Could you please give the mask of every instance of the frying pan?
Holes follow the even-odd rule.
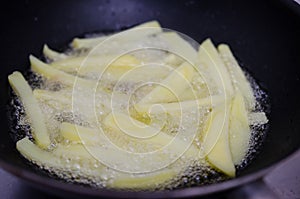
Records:
[[[0,141],[0,164],[3,169],[23,179],[36,187],[49,192],[70,197],[100,197],[138,197],[149,198],[205,196],[239,188],[237,193],[249,190],[265,191],[263,184],[259,181],[277,163],[299,148],[300,144],[300,95],[299,91],[300,75],[300,57],[299,53],[300,39],[300,8],[295,1],[236,1],[232,0],[224,1],[181,1],[149,0],[141,1],[135,0],[109,1],[32,1],[28,0],[21,2],[8,1],[2,4],[2,11],[0,17],[2,27],[0,32],[1,44],[1,49],[0,100],[1,104],[0,123],[1,128]],[[237,178],[219,183],[205,186],[193,187],[161,192],[137,192],[137,193],[106,190],[96,190],[92,188],[76,184],[67,183],[58,179],[51,178],[46,174],[33,168],[24,161],[15,149],[15,145],[9,134],[7,114],[7,107],[9,100],[9,86],[7,80],[7,75],[16,70],[24,72],[29,68],[28,57],[30,53],[39,56],[44,43],[57,49],[63,48],[71,38],[88,33],[104,30],[116,30],[153,19],[159,20],[164,27],[176,30],[186,34],[200,42],[210,36],[215,43],[225,42],[230,44],[242,66],[251,73],[268,93],[271,103],[270,128],[261,151],[254,161],[246,168],[238,174]]]

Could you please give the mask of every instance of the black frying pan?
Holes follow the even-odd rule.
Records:
[[[1,83],[0,96],[1,105],[0,124],[2,130],[0,136],[0,164],[2,168],[24,179],[33,185],[49,192],[73,196],[144,197],[158,198],[165,197],[203,196],[209,194],[214,194],[244,185],[262,178],[270,169],[273,165],[293,152],[300,146],[300,109],[299,105],[300,61],[299,49],[300,43],[300,7],[293,1],[181,1],[149,1],[128,0],[122,1],[29,1],[17,2],[10,1],[3,5],[0,13],[1,27],[0,35],[1,41]],[[6,107],[9,101],[7,75],[16,70],[25,71],[28,67],[28,56],[31,52],[39,57],[43,43],[47,43],[52,47],[61,48],[75,36],[102,30],[115,30],[137,24],[152,19],[158,19],[164,27],[180,31],[200,42],[210,36],[216,43],[223,42],[229,43],[244,68],[248,69],[253,75],[268,92],[271,100],[270,129],[261,152],[253,162],[234,179],[221,183],[200,187],[185,188],[171,191],[150,193],[146,192],[133,193],[104,190],[98,190],[49,178],[45,173],[38,171],[27,164],[19,155],[9,134]]]

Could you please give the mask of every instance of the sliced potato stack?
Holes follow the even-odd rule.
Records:
[[[71,53],[58,53],[45,45],[43,50],[44,54],[51,62],[45,63],[30,55],[31,70],[44,78],[45,82],[44,89],[36,89],[32,90],[20,72],[15,72],[8,77],[11,86],[20,99],[25,109],[28,120],[30,124],[33,141],[26,137],[17,142],[17,148],[22,155],[29,160],[45,168],[49,168],[58,172],[62,171],[77,172],[79,176],[101,180],[106,186],[118,188],[151,188],[172,180],[193,161],[205,161],[215,169],[231,177],[235,176],[235,165],[240,164],[247,152],[250,138],[250,124],[248,115],[255,110],[255,100],[252,89],[243,72],[228,46],[224,44],[219,45],[217,50],[210,39],[205,40],[196,50],[176,32],[164,32],[157,21],[152,21],[132,28],[124,32],[122,36],[115,35],[90,38],[75,38],[70,45],[75,50],[85,49],[86,54],[75,55]],[[153,41],[153,37],[163,43],[162,48],[167,49],[172,53],[165,53],[163,59],[156,62],[167,66],[155,67],[146,65],[142,57],[137,56],[133,53],[117,55],[100,48],[102,44],[111,40],[119,45],[135,44],[128,46],[135,47],[140,40]],[[68,111],[82,116],[82,122],[75,120],[66,121],[62,120],[58,130],[58,138],[48,128],[44,110],[45,105],[53,109],[52,114],[61,113]],[[180,118],[181,114],[190,116],[186,126],[178,126],[175,133],[170,131],[167,125],[157,126],[153,117],[167,114],[166,118]],[[116,91],[112,89],[116,84],[125,85],[139,85],[151,80],[155,80],[150,87],[139,94],[139,98],[132,101],[128,93],[128,89]],[[133,162],[130,155],[117,150],[126,150],[133,147],[132,152],[139,153],[147,151],[147,146],[159,152],[146,161]],[[151,172],[143,172],[131,174],[118,171],[137,166],[141,168],[151,168]],[[116,167],[97,160],[105,153],[105,159],[118,162],[122,167]],[[194,136],[183,130],[188,128],[189,124],[195,125],[200,128]],[[107,165],[117,169],[112,179],[108,180],[104,176],[108,172]],[[197,110],[210,110],[200,117],[201,122],[191,124],[195,120]],[[52,90],[46,87],[49,82],[59,84],[60,90]],[[170,155],[181,157],[177,166],[172,166],[173,159],[168,159]],[[159,163],[170,161],[166,168],[155,171],[155,167],[159,167]],[[261,123],[267,122],[266,117],[261,117]],[[87,161],[96,166],[92,167],[86,166]],[[80,87],[80,92],[75,94],[76,87]],[[200,140],[200,146],[196,144],[195,140]],[[102,80],[106,84],[99,84]],[[86,163],[78,167],[81,162]],[[139,35],[134,31],[140,31]],[[192,141],[188,144],[187,139]],[[90,112],[86,110],[92,108]]]

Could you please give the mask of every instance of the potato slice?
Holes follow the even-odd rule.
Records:
[[[194,67],[188,63],[184,62],[180,67],[175,70],[168,76],[157,86],[149,93],[138,102],[138,104],[144,104],[161,103],[174,102],[178,101],[179,95],[186,89],[190,86],[190,82],[194,74]]]
[[[64,72],[54,68],[49,65],[44,63],[35,57],[31,55],[30,55],[29,59],[30,59],[31,66],[31,70],[53,81],[58,81],[68,86],[74,86],[75,82],[78,82],[75,84],[82,86],[87,87],[90,89],[94,88],[96,86],[96,82],[91,80],[88,80],[68,74]]]
[[[193,48],[191,44],[179,35],[178,33],[174,32],[164,32],[160,34],[159,33],[158,37],[167,42],[168,46],[168,51],[169,49],[170,53],[177,55],[183,59],[186,62],[194,64],[196,63],[198,55],[197,56],[197,51]]]
[[[100,37],[83,38],[74,38],[72,42],[71,43],[71,47],[75,49],[87,48],[91,48],[99,44],[104,41],[109,37],[107,36],[98,36]]]
[[[86,147],[82,144],[74,144],[64,145],[60,144],[56,146],[56,147],[52,152],[54,155],[60,158],[79,159],[83,159],[86,161],[97,161],[97,159],[87,151]],[[99,165],[103,166],[104,165],[99,164]]]
[[[216,95],[214,96],[208,97],[196,100],[192,100],[180,102],[165,103],[157,104],[137,104],[135,105],[135,109],[140,113],[145,113],[149,115],[154,114],[160,114],[165,112],[170,113],[182,111],[193,110],[205,106],[215,106],[223,102],[224,102],[224,97],[220,95]]]
[[[176,68],[184,62],[184,59],[172,53],[171,53],[167,55],[164,60],[163,63],[167,64],[168,66]]]
[[[65,138],[71,141],[72,141],[85,144],[94,144],[98,143],[105,141],[105,139],[98,139],[102,137],[102,135],[96,131],[98,130],[81,126],[65,122],[63,122],[60,126],[60,134]]]
[[[231,177],[235,177],[235,169],[230,149],[229,136],[229,123],[230,105],[227,103],[224,105],[212,110],[211,115],[204,131],[203,141],[203,145],[200,147],[205,151],[203,151],[209,163],[214,167],[227,175]]]
[[[230,117],[229,130],[229,134],[230,148],[234,164],[238,165],[242,160],[244,158],[249,147],[250,137],[251,136],[250,129],[246,107],[243,95],[242,94],[238,92],[234,97],[232,101]]]
[[[27,159],[31,161],[40,166],[51,168],[54,172],[71,171],[73,175],[75,171],[79,171],[79,175],[89,177],[92,179],[99,178],[103,178],[102,175],[104,166],[100,164],[97,168],[89,169],[84,167],[80,167],[80,172],[75,164],[69,164],[63,160],[63,157],[80,157],[89,160],[93,157],[85,148],[83,145],[60,146],[56,149],[54,149],[53,153],[41,149],[33,143],[26,137],[21,140],[17,142],[17,148],[20,153]],[[159,184],[169,181],[175,177],[178,172],[173,169],[164,169],[164,170],[156,172],[144,174],[131,174],[116,172],[115,176],[112,180],[108,181],[104,181],[108,187],[117,188],[130,188],[143,189],[148,188],[155,187]]]
[[[142,173],[150,171],[155,171],[173,162],[173,156],[170,156],[170,154],[159,150],[155,151],[148,151],[145,153],[138,153],[130,151],[130,152],[118,147],[119,144],[124,145],[128,144],[125,140],[126,140],[125,136],[116,131],[112,133],[110,132],[108,136],[119,136],[117,145],[104,135],[104,132],[99,131],[99,134],[95,136],[93,135],[98,131],[94,129],[90,129],[83,127],[78,127],[78,130],[75,125],[69,124],[71,125],[70,129],[74,128],[72,132],[64,133],[64,136],[72,139],[78,141],[77,143],[80,144],[85,143],[85,147],[79,148],[81,147],[75,147],[75,150],[87,150],[90,155],[104,164],[108,166],[125,172]],[[197,158],[197,154],[198,150],[195,152],[190,150],[186,153],[188,158]],[[59,149],[57,153],[63,154],[64,148]],[[150,142],[155,143],[155,139],[149,139],[148,143]],[[83,157],[88,155],[87,153],[83,153],[79,152]],[[177,143],[181,144],[179,148],[183,148],[182,143],[178,142]],[[178,151],[180,156],[184,151]],[[133,148],[136,144],[130,143]],[[175,154],[174,151],[169,151],[173,154]],[[76,130],[80,133],[79,137]],[[170,136],[171,140],[174,137]],[[157,142],[162,143],[162,140]],[[74,152],[64,152],[67,153],[72,153]],[[97,140],[101,140],[98,143]],[[76,153],[74,153],[75,157],[76,157]],[[194,154],[190,153],[193,152]]]
[[[107,71],[111,71],[118,70],[123,72],[123,73],[136,67],[140,65],[141,63],[138,59],[131,55],[124,55],[120,57],[111,55],[100,56],[91,55],[93,56],[74,57],[66,59],[51,63],[51,66],[60,70],[70,73],[76,73],[80,75],[84,76],[90,73],[99,73]]]
[[[233,88],[229,73],[226,67],[217,50],[214,45],[210,39],[207,39],[200,45],[199,50],[199,57],[200,63],[201,63],[207,68],[205,69],[209,71],[209,76],[211,76],[212,80],[216,83],[217,87],[222,93],[227,94],[227,97],[230,97],[233,93]],[[210,82],[207,79],[206,82]]]
[[[96,46],[107,39],[113,35],[109,35],[107,36],[103,36],[92,38],[74,38],[71,44],[71,45],[74,49],[83,48],[92,48]],[[132,39],[127,37],[128,40],[133,39],[137,39],[137,37],[136,38],[133,36],[138,36],[138,37],[143,36],[145,36],[157,33],[162,31],[161,28],[160,24],[156,21],[150,21],[145,23],[144,23],[127,30],[125,31],[128,32],[133,31],[137,29],[146,28],[155,28],[153,29],[149,29],[143,33],[141,32],[137,35],[132,35]]]
[[[56,61],[68,58],[69,56],[63,53],[60,53],[53,50],[49,48],[47,44],[45,44],[43,48],[43,52],[44,56],[52,61]]]
[[[112,181],[109,185],[110,186],[114,188],[120,188],[125,189],[123,188],[130,189],[147,189],[151,188],[158,187],[158,185],[168,182],[172,182],[170,181],[174,179],[179,172],[173,169],[163,169],[163,170],[156,172],[144,174],[137,175],[123,174],[120,175]]]
[[[32,90],[23,76],[20,72],[15,72],[8,76],[8,78],[9,82],[15,93],[17,94],[21,101],[23,105],[30,124],[31,126],[31,130],[32,134],[38,145],[42,148],[48,148],[51,143],[49,135],[45,124],[45,120],[41,110],[37,101],[33,95]]]
[[[41,166],[48,166],[49,168],[53,167],[62,169],[65,167],[60,159],[54,156],[49,152],[40,148],[28,139],[28,137],[25,137],[17,142],[16,147],[19,152],[27,159]]]
[[[118,132],[119,132],[125,136],[129,136],[142,139],[140,140],[149,143],[153,143],[169,147],[171,152],[174,152],[174,154],[180,154],[184,152],[188,156],[193,158],[193,159],[197,158],[199,151],[197,147],[192,144],[189,147],[187,143],[179,138],[171,136],[153,127],[147,125],[134,119],[129,116],[122,113],[111,113],[103,121],[104,125]]]
[[[45,102],[49,105],[56,109],[65,110],[71,110],[72,106],[72,101],[71,96],[69,96],[64,93],[57,91],[53,91],[38,89],[34,89],[33,92],[34,97],[40,101]]]
[[[104,168],[101,164],[96,168],[91,169],[86,167],[82,167],[78,168],[76,164],[72,163],[68,163],[65,159],[59,156],[57,156],[53,153],[49,151],[43,150],[33,143],[26,137],[17,142],[16,146],[18,151],[27,159],[32,162],[44,168],[50,169],[54,172],[59,172],[60,174],[63,172],[71,172],[73,176],[74,175],[83,176],[93,179],[98,178],[102,179],[103,168]],[[66,152],[65,148],[61,152],[65,154],[64,158],[70,158],[67,156],[71,154],[66,153]]]
[[[221,44],[218,46],[218,50],[223,60],[227,67],[227,68],[230,72],[233,86],[235,90],[241,92],[245,99],[247,107],[250,110],[254,110],[255,106],[255,99],[253,91],[250,84],[247,79],[245,75],[234,56],[231,51],[228,45],[224,44]]]

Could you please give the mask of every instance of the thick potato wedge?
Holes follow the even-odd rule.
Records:
[[[164,32],[160,34],[157,36],[168,43],[170,53],[177,55],[183,59],[186,62],[194,64],[197,62],[197,57],[198,57],[196,49],[193,48],[190,43],[181,37],[178,33],[174,32]]]
[[[199,50],[199,57],[200,63],[202,63],[209,72],[210,77],[215,83],[220,92],[224,93],[228,97],[232,96],[233,92],[233,88],[229,73],[225,65],[213,43],[212,43],[210,39],[207,39],[200,45]],[[210,82],[207,79],[206,82]]]
[[[250,84],[247,79],[245,75],[234,56],[233,55],[228,45],[224,44],[221,44],[218,46],[218,50],[221,56],[221,57],[226,65],[228,70],[230,71],[232,84],[235,90],[241,92],[245,99],[246,104],[248,109],[253,110],[255,107],[255,99],[253,91]]]
[[[206,127],[204,131],[205,135],[204,134],[203,145],[200,147],[205,151],[203,151],[208,161],[212,166],[221,171],[227,175],[231,177],[235,177],[235,169],[230,149],[229,136],[229,122],[230,106],[229,104],[225,104],[212,111],[208,121]]]
[[[234,164],[239,164],[245,156],[249,146],[250,138],[251,135],[246,106],[243,95],[239,92],[237,92],[232,101],[230,116],[229,131],[229,136],[230,148]]]

